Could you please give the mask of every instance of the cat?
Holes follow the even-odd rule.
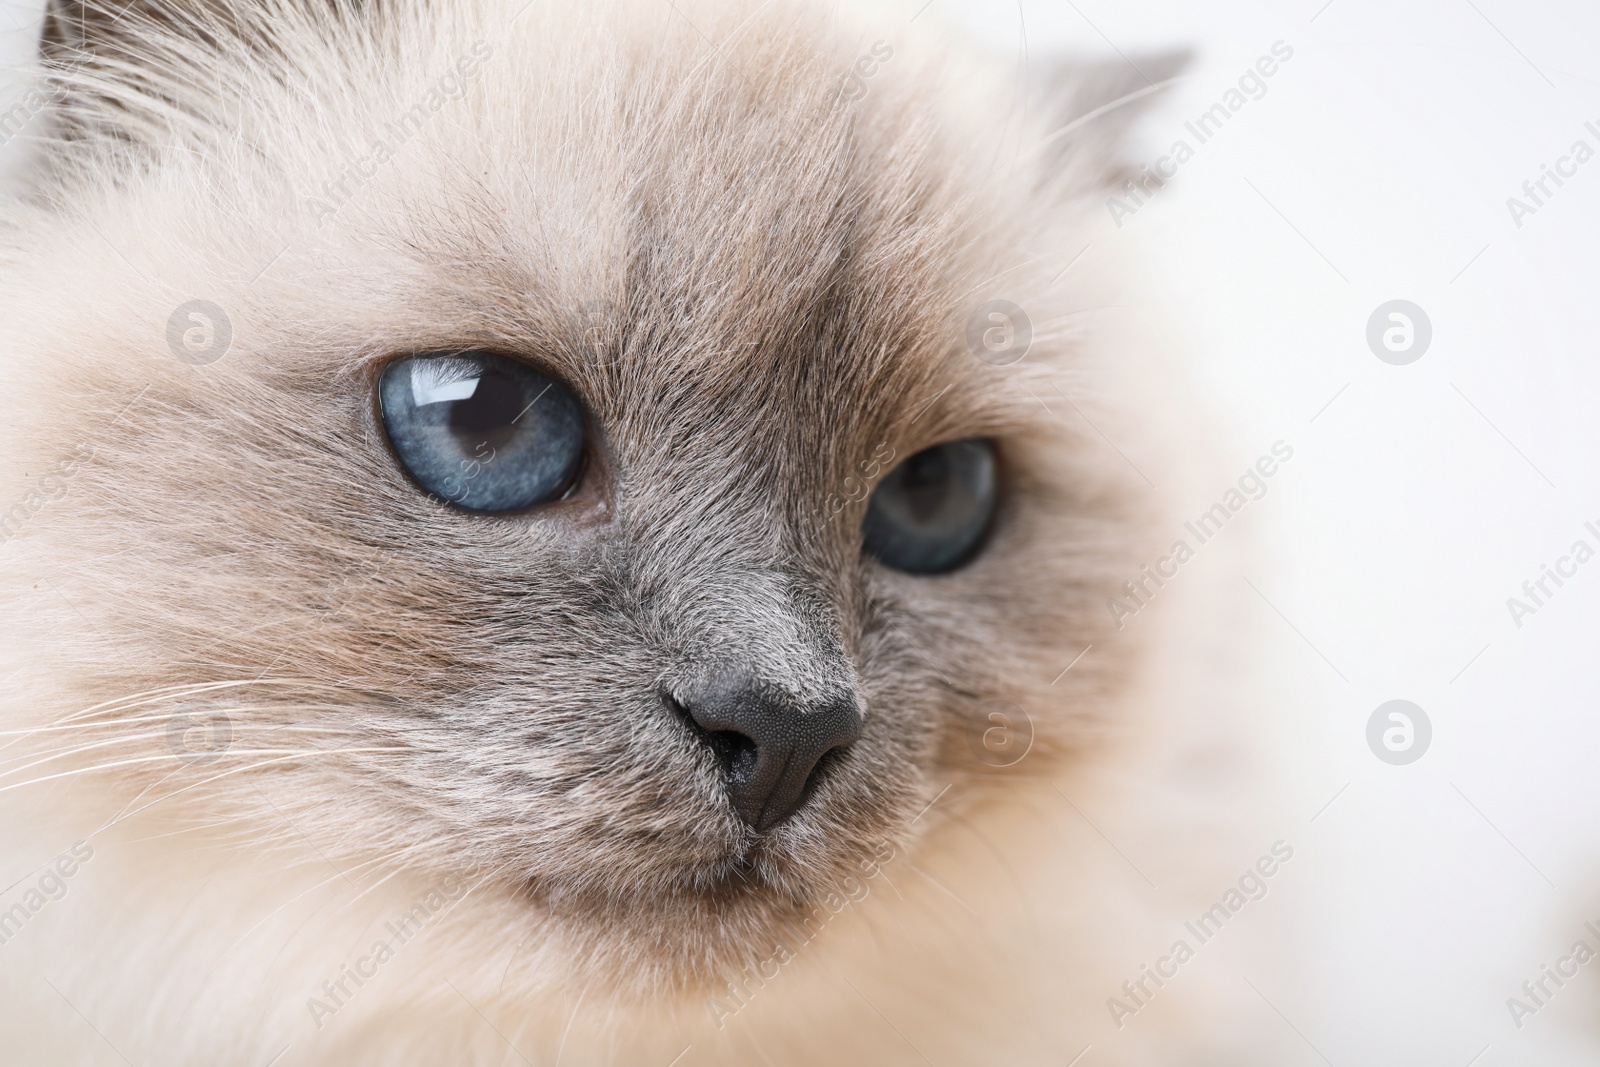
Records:
[[[1106,192],[1130,180],[1125,137],[1178,58],[1038,61],[1022,79],[922,11],[730,0],[423,0],[95,1],[52,5],[19,135],[29,151],[0,211],[0,508],[2,512],[0,870],[0,1039],[18,1063],[357,1064],[1069,1063],[1245,1063],[1211,982],[1148,979],[1168,940],[1161,921],[1214,897],[1238,872],[1187,789],[1197,738],[1225,747],[1226,724],[1181,692],[1184,603],[1208,604],[1203,576],[1160,589],[1171,612],[1129,620],[1108,609],[1160,554],[1203,455],[1154,341],[1103,313],[1133,286],[1115,252],[1085,254]]]

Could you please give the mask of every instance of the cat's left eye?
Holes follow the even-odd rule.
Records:
[[[558,498],[573,484],[584,449],[584,419],[576,398],[565,387],[524,364],[491,352],[424,353],[394,361],[382,371],[378,393],[385,430],[397,458],[422,488],[465,509],[483,512],[515,511]]]
[[[991,524],[998,500],[994,444],[982,438],[947,442],[912,455],[890,472],[871,494],[862,527],[864,551],[889,567],[912,574],[934,574],[952,571],[969,560],[978,550]]]

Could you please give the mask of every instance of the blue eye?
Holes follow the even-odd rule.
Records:
[[[896,467],[872,493],[863,523],[863,550],[888,566],[911,574],[935,574],[952,570],[967,560],[979,546],[992,520],[997,500],[994,449],[989,440],[973,439],[946,443],[915,454]]]
[[[571,486],[584,450],[584,418],[576,400],[566,388],[523,364],[490,352],[433,352],[397,360],[384,369],[378,388],[384,427],[396,456],[422,488],[463,508],[483,512],[514,511],[560,497]]]

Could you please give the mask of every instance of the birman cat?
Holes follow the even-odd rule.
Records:
[[[1207,903],[1267,842],[1212,860],[1205,814],[1182,798],[1210,702],[1173,695],[1217,613],[1183,631],[1147,607],[1203,600],[1204,578],[1151,579],[1198,461],[1153,334],[1113,310],[1138,298],[1119,248],[1096,249],[1107,191],[1149,181],[1127,163],[1126,130],[1174,69],[1172,58],[1003,62],[967,45],[932,12],[772,0],[93,0],[50,7],[35,82],[5,120],[18,157],[0,209],[0,884],[0,1041],[6,1063],[215,1065],[742,1064],[1236,1064],[1238,1027],[1168,951],[1173,916]]]

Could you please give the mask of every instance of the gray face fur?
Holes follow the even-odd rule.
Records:
[[[10,547],[17,559],[67,569],[77,617],[33,615],[28,639],[59,671],[46,714],[66,716],[103,701],[111,711],[228,717],[227,744],[173,757],[171,731],[106,728],[106,737],[161,758],[119,772],[201,821],[255,811],[254,781],[343,868],[374,878],[393,867],[468,873],[586,965],[644,989],[678,985],[754,957],[885,842],[910,848],[943,786],[989,774],[968,745],[986,698],[1016,699],[1034,718],[1033,766],[1049,771],[1079,744],[1125,666],[1108,654],[1048,683],[1095,634],[1107,580],[1140,552],[1126,474],[1050,389],[1094,374],[1081,285],[1049,282],[1080,247],[1074,204],[1114,170],[1103,132],[1033,147],[1066,119],[1127,89],[1070,82],[1050,107],[989,111],[940,86],[938,55],[904,46],[861,99],[840,100],[841,77],[861,51],[857,28],[803,7],[620,5],[561,12],[484,2],[382,4],[353,14],[274,3],[197,45],[186,15],[140,7],[78,44],[136,57],[138,74],[76,65],[32,194],[5,235],[11,371],[52,401],[14,414],[10,442],[47,465],[76,441],[93,446],[67,494]],[[522,515],[476,516],[428,500],[388,451],[372,399],[377,373],[395,355],[476,346],[522,359],[571,388],[587,413],[589,460],[574,494]],[[852,695],[864,711],[861,741],[829,761],[797,816],[759,835],[734,814],[716,760],[665,700],[730,676],[756,680],[801,704]],[[1004,494],[988,543],[968,566],[922,578],[886,569],[860,552],[865,489],[919,449],[969,436],[997,442]],[[967,316],[993,296],[1027,307],[1036,339],[1024,363],[996,368],[967,348]],[[349,167],[384,123],[408,112],[480,40],[492,51],[387,163]],[[225,357],[200,367],[173,359],[164,338],[172,309],[197,296],[223,308],[234,336]]]

